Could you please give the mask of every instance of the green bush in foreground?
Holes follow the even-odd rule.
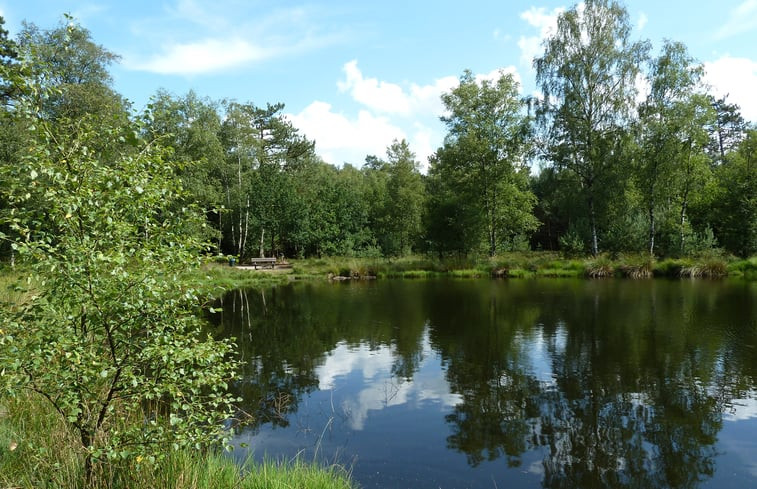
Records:
[[[55,127],[42,120],[35,120],[35,132],[23,159],[3,169],[0,199],[7,203],[2,222],[23,269],[22,284],[34,283],[34,290],[21,303],[0,309],[0,362],[2,395],[14,397],[31,391],[47,402],[65,426],[65,440],[80,456],[85,481],[92,486],[113,467],[135,460],[154,464],[173,450],[214,446],[229,436],[222,423],[232,413],[227,384],[235,374],[235,363],[228,359],[234,345],[202,335],[197,294],[183,286],[182,274],[198,265],[202,244],[187,230],[203,223],[201,214],[181,204],[182,191],[172,166],[164,162],[162,153],[137,138],[141,128],[125,121],[123,127],[104,128],[96,121],[80,120],[69,126],[57,120]],[[37,112],[20,104],[17,111],[34,119]],[[45,445],[39,445],[39,457],[44,457]]]

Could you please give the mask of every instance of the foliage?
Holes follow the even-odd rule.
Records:
[[[611,0],[592,0],[561,13],[556,31],[545,41],[543,53],[534,60],[539,87],[544,96],[521,100],[516,81],[505,73],[489,81],[465,71],[459,84],[443,95],[447,133],[444,144],[431,158],[427,177],[406,141],[393,141],[385,157],[367,156],[364,164],[345,162],[338,167],[320,160],[311,142],[286,118],[283,104],[211,100],[192,92],[177,97],[159,89],[149,105],[150,117],[138,134],[157,148],[187,192],[172,204],[171,212],[197,204],[206,219],[185,224],[185,232],[212,242],[214,255],[303,257],[335,255],[354,257],[402,256],[420,252],[471,258],[522,249],[561,251],[568,255],[580,255],[586,246],[594,255],[601,249],[610,254],[648,252],[660,257],[686,256],[719,246],[743,257],[756,251],[749,126],[735,104],[709,94],[701,82],[702,68],[682,44],[666,40],[656,58],[647,59],[648,42],[633,42],[628,13],[621,3]],[[91,137],[87,147],[111,161],[132,150],[129,105],[113,88],[110,69],[119,59],[68,15],[50,30],[27,23],[14,41],[0,24],[0,166],[13,167],[30,143],[32,119],[17,116],[15,109],[24,97],[36,101],[41,116],[61,134],[76,134],[83,123],[113,137]],[[38,200],[30,199],[25,206],[55,234],[57,229]],[[12,263],[16,256],[6,240],[0,247],[1,256]],[[22,90],[24,77],[44,90]],[[543,164],[537,173],[531,168],[537,155]],[[1,231],[10,237],[15,232],[6,226]]]
[[[1,14],[0,17],[0,103],[5,106],[14,95],[18,85],[14,83],[12,79],[14,72],[19,66],[17,62],[18,54],[18,47],[14,41],[8,37],[8,32],[4,27],[5,21]]]
[[[625,129],[631,115],[636,90],[634,84],[640,63],[646,55],[647,47],[645,43],[631,43],[628,13],[618,2],[606,0],[587,0],[580,9],[576,6],[559,15],[556,32],[546,40],[544,55],[534,60],[537,73],[537,82],[544,95],[539,112],[541,122],[546,131],[546,156],[556,166],[573,172],[579,179],[586,192],[588,216],[591,230],[591,251],[595,256],[599,251],[598,221],[599,193],[608,178],[623,161],[627,136]]]
[[[215,244],[218,252],[221,248],[223,224],[223,215],[221,209],[224,203],[223,189],[227,187],[231,180],[230,171],[224,163],[224,155],[220,137],[221,120],[217,104],[210,100],[201,98],[191,91],[183,97],[176,98],[161,90],[153,97],[149,106],[150,111],[149,130],[147,136],[155,138],[155,143],[171,149],[167,158],[173,165],[186,190],[185,203],[195,203],[204,210],[209,225],[195,231]]]
[[[31,23],[24,23],[18,38],[18,48],[20,56],[28,66],[32,78],[37,85],[48,90],[37,92],[39,107],[43,116],[62,124],[65,120],[74,121],[86,114],[101,116],[103,124],[109,118],[124,116],[128,104],[111,88],[112,78],[107,69],[113,63],[118,61],[119,57],[93,41],[90,32],[76,23],[72,17],[66,15],[55,29],[44,30]]]
[[[582,256],[585,252],[585,245],[582,238],[580,236],[575,230],[571,230],[559,238],[560,249],[568,256]]]
[[[45,398],[75,435],[83,456],[88,480],[99,465],[130,459],[152,461],[163,457],[171,447],[198,447],[222,440],[227,435],[221,423],[229,414],[231,399],[225,390],[236,366],[227,359],[233,344],[203,337],[197,311],[198,299],[193,291],[182,286],[179,274],[197,265],[202,243],[186,230],[200,217],[193,207],[172,208],[183,192],[159,149],[138,140],[141,127],[103,128],[95,117],[85,117],[72,124],[54,125],[43,119],[34,120],[35,135],[23,159],[3,168],[3,199],[9,204],[2,217],[14,233],[6,237],[24,262],[25,282],[37,284],[33,296],[18,308],[3,308],[0,360],[4,370],[3,389],[13,396],[29,390]],[[99,140],[122,141],[121,147],[98,150]],[[18,114],[34,118],[38,111],[18,105]],[[123,426],[119,419],[144,420]]]
[[[515,248],[521,236],[528,235],[536,229],[537,223],[532,211],[536,199],[528,187],[528,168],[525,162],[529,139],[529,120],[524,111],[525,105],[518,95],[519,86],[511,74],[501,73],[496,81],[478,81],[469,70],[461,76],[459,85],[441,98],[449,115],[442,118],[448,129],[444,147],[440,148],[431,163],[430,175],[435,181],[431,189],[436,193],[430,200],[431,208],[429,213],[439,234],[432,239],[444,240],[447,235],[464,237],[461,251],[474,252],[481,246],[491,256],[502,250]]]
[[[718,243],[730,252],[743,257],[757,253],[757,130],[751,129],[746,134],[745,138],[739,145],[736,151],[728,154],[725,163],[716,168],[714,178],[703,206],[710,219],[706,219],[711,226]]]
[[[690,190],[690,181],[685,172],[688,162],[702,161],[696,153],[702,154],[707,137],[705,118],[709,115],[709,105],[705,97],[697,93],[703,70],[688,54],[685,46],[679,43],[666,42],[660,55],[651,64],[649,77],[651,88],[646,100],[640,107],[640,143],[642,155],[638,158],[637,177],[648,217],[647,248],[651,256],[655,254],[655,239],[658,233],[658,215],[663,212],[682,213],[678,226],[685,226],[685,202],[688,196],[683,194]],[[681,201],[677,208],[671,204],[671,194]],[[679,235],[685,231],[679,229]]]
[[[399,141],[395,140],[387,149],[387,161],[372,160],[364,172],[366,178],[369,182],[372,198],[369,212],[373,221],[372,228],[384,256],[398,256],[412,253],[413,249],[418,242],[422,231],[422,215],[425,202],[425,188],[415,156],[405,140]]]

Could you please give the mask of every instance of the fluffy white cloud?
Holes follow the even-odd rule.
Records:
[[[440,136],[431,129],[417,122],[414,127],[414,131],[410,141],[411,148],[416,153],[416,158],[420,163],[420,171],[425,174],[428,169],[428,159],[440,145]]]
[[[405,87],[389,82],[370,77],[365,77],[357,65],[357,60],[352,60],[344,65],[345,79],[336,84],[340,91],[349,93],[354,100],[374,111],[406,117],[416,114],[426,112],[437,114],[441,112],[441,105],[440,98],[441,94],[453,88],[457,82],[457,78],[452,76],[437,79],[434,83],[427,85],[410,84]]]
[[[716,96],[723,96],[728,95],[728,101],[740,105],[742,113],[745,119],[752,122],[757,121],[757,93],[755,89],[757,85],[757,61],[750,59],[725,56],[713,61],[705,63],[705,81],[712,86],[713,91]]]
[[[531,68],[533,59],[541,53],[543,40],[550,36],[555,32],[557,24],[557,19],[561,13],[566,9],[562,7],[558,7],[548,12],[546,8],[531,7],[529,10],[521,13],[520,17],[524,20],[531,26],[539,30],[538,35],[532,36],[521,36],[518,41],[517,44],[521,51],[521,63],[525,66]]]
[[[214,72],[231,68],[246,63],[264,60],[276,54],[278,49],[268,49],[254,45],[243,39],[207,39],[202,41],[180,44],[172,44],[165,47],[163,52],[143,61],[133,60],[127,60],[125,63],[128,68],[162,74],[194,75]]]
[[[360,167],[367,155],[383,156],[387,147],[395,140],[406,139],[420,164],[422,172],[426,170],[428,158],[443,141],[443,129],[439,120],[444,111],[440,95],[453,89],[458,84],[458,78],[454,76],[442,77],[427,85],[411,83],[403,85],[364,76],[354,59],[343,66],[345,77],[337,83],[338,90],[349,94],[361,107],[356,116],[347,115],[334,109],[331,104],[321,101],[315,101],[297,114],[290,114],[288,119],[308,137],[316,141],[316,150],[325,161],[337,165],[347,162]],[[520,77],[515,67],[510,67],[476,75],[476,81],[496,80],[502,72],[513,74],[516,81],[520,82]]]
[[[723,39],[747,32],[757,28],[757,0],[745,0],[730,12],[729,18],[726,22],[715,34],[715,39]]]
[[[361,165],[367,154],[383,155],[387,146],[395,139],[407,139],[404,131],[392,123],[385,117],[377,116],[366,110],[360,110],[355,118],[351,118],[341,113],[335,112],[330,104],[320,101],[315,101],[298,114],[292,114],[288,116],[294,126],[301,130],[310,139],[315,140],[318,153],[325,161],[337,165],[347,162],[357,166]]]
[[[382,81],[375,78],[364,78],[357,65],[357,61],[353,60],[344,65],[343,69],[346,76],[346,80],[338,82],[339,91],[345,92],[349,91],[353,98],[360,103],[374,110],[390,113],[395,113],[409,116],[411,100],[399,85]]]

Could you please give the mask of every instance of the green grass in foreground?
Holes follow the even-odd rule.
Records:
[[[345,469],[338,466],[323,467],[299,460],[282,463],[270,461],[262,464],[249,463],[240,467],[230,458],[218,453],[203,453],[199,451],[170,451],[166,458],[153,465],[140,464],[135,461],[121,462],[97,472],[94,489],[131,489],[154,488],[179,489],[224,489],[228,488],[251,489],[347,489],[355,487]],[[0,488],[43,488],[84,489],[83,470],[83,458],[76,448],[76,442],[58,417],[42,399],[32,395],[26,395],[22,399],[0,399]]]

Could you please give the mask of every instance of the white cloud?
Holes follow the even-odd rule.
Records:
[[[385,117],[377,116],[366,110],[359,110],[357,117],[351,118],[341,113],[335,112],[330,104],[320,101],[315,101],[298,114],[288,116],[294,126],[301,130],[310,139],[315,140],[318,153],[325,161],[337,165],[347,162],[357,166],[361,165],[367,154],[383,155],[387,146],[395,139],[401,139],[406,138],[404,131],[392,123]]]
[[[337,86],[341,92],[349,92],[354,100],[372,110],[379,112],[407,117],[417,113],[430,112],[436,115],[442,112],[440,98],[441,94],[453,88],[457,82],[457,78],[450,76],[437,79],[434,83],[427,85],[410,84],[404,88],[398,84],[380,80],[370,77],[366,78],[358,67],[356,59],[344,64],[345,79],[338,82]]]
[[[161,54],[157,54],[146,60],[140,61],[130,59],[125,62],[126,66],[131,69],[162,74],[194,75],[215,72],[251,62],[260,61],[277,54],[277,49],[268,49],[256,46],[243,39],[206,39],[201,41],[182,44],[173,44],[166,46]]]
[[[416,123],[414,132],[411,138],[410,143],[412,150],[416,153],[416,158],[420,163],[420,171],[425,174],[428,169],[428,159],[435,151],[438,146],[440,146],[441,136],[436,134],[433,130],[419,123]]]
[[[411,102],[410,98],[399,85],[379,80],[375,78],[364,78],[355,59],[344,65],[343,70],[346,76],[346,80],[338,82],[338,87],[341,92],[349,92],[356,101],[374,110],[405,115],[409,115]]]
[[[479,84],[483,81],[495,82],[497,80],[504,74],[508,74],[512,75],[515,82],[522,86],[522,81],[519,73],[516,67],[512,66],[507,66],[507,67],[495,69],[488,73],[480,74],[475,74],[475,79]],[[456,86],[457,82],[453,85]]]
[[[448,76],[437,79],[432,84],[420,85],[413,83],[407,84],[404,88],[397,84],[380,80],[376,78],[366,78],[357,65],[357,61],[353,60],[345,64],[343,68],[346,78],[336,84],[341,92],[349,92],[355,101],[376,112],[397,115],[405,117],[418,116],[428,116],[439,117],[443,112],[443,105],[441,101],[441,95],[452,90],[458,83],[458,78],[454,76]],[[499,69],[483,74],[477,74],[475,77],[478,82],[485,80],[494,81],[500,77],[502,73],[511,73],[517,82],[521,82],[520,76],[514,65]]]
[[[176,0],[162,9],[161,14],[141,18],[130,25],[133,36],[141,40],[130,48],[131,52],[124,53],[124,66],[128,69],[173,75],[192,75],[212,73],[251,64],[275,57],[311,51],[342,40],[342,35],[334,30],[326,32],[319,26],[319,12],[300,8],[286,8],[263,10],[256,2],[243,3],[227,0],[219,0],[213,5],[195,0]]]
[[[757,29],[757,0],[745,0],[730,12],[729,18],[726,22],[715,34],[715,39],[723,39],[737,35]]]
[[[636,26],[638,31],[642,31],[644,29],[648,22],[648,16],[643,12],[641,12],[638,17],[637,26]]]
[[[518,41],[517,44],[521,51],[521,63],[525,66],[532,68],[533,59],[540,54],[542,47],[542,42],[556,31],[557,19],[561,13],[566,9],[562,7],[558,7],[550,11],[543,7],[532,7],[528,10],[521,13],[520,17],[524,20],[531,26],[539,30],[538,35],[532,36],[521,36]]]
[[[745,119],[753,122],[757,121],[757,93],[754,88],[757,87],[757,61],[745,58],[738,58],[725,56],[716,60],[704,63],[706,72],[705,80],[712,88],[713,93],[720,97],[727,95],[729,102],[738,104]]]
[[[422,172],[426,170],[428,158],[441,144],[443,137],[441,124],[438,119],[445,112],[440,95],[453,89],[458,83],[458,78],[454,76],[442,77],[425,86],[414,83],[399,84],[364,76],[354,59],[343,66],[345,77],[337,83],[338,90],[349,94],[361,107],[356,116],[346,115],[333,109],[330,104],[320,101],[313,102],[299,113],[289,115],[290,121],[309,138],[316,140],[316,150],[323,160],[336,165],[347,162],[360,167],[367,155],[383,156],[387,147],[396,139],[406,139],[420,164]],[[502,72],[513,74],[516,81],[521,82],[516,67],[511,66],[475,76],[477,81],[498,79]]]

